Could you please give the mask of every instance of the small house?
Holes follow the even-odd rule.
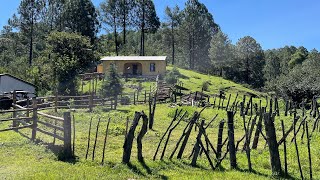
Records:
[[[107,73],[110,68],[111,64],[115,64],[116,67],[119,74],[129,77],[142,76],[152,76],[161,75],[165,74],[166,70],[166,56],[106,56],[108,57],[103,57],[101,60],[102,63],[97,66],[97,72],[100,73]]]
[[[15,91],[13,90],[20,91],[26,91],[32,94],[35,94],[36,90],[36,86],[26,81],[16,77],[9,74],[0,74],[0,94],[9,93]]]

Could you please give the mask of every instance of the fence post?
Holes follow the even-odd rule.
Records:
[[[27,110],[26,113],[26,117],[29,117],[30,113],[29,109],[30,105],[30,100],[28,96],[27,101],[27,108],[26,106]]]
[[[230,165],[232,169],[236,169],[237,168],[236,151],[234,139],[234,113],[231,111],[227,111],[228,121],[228,135],[229,143],[228,143],[230,158]]]
[[[93,93],[90,94],[89,105],[89,112],[92,112],[93,102]]]
[[[144,103],[146,103],[147,97],[147,91],[145,89],[144,99]]]
[[[13,91],[13,97],[12,95],[13,101],[12,105],[13,103],[13,109],[15,110],[16,109],[15,105],[16,105],[17,98],[16,97],[16,90]],[[17,121],[12,121],[12,127],[17,127],[18,126]],[[14,119],[15,118],[17,117],[17,112],[14,111],[12,115]]]
[[[274,117],[270,112],[264,114],[264,120],[266,133],[268,146],[269,147],[270,159],[271,164],[272,172],[274,175],[281,175],[282,172],[280,158],[277,140],[276,139],[276,132],[274,124]],[[272,98],[270,101],[270,107],[273,107],[272,106]],[[270,108],[271,111],[272,108]]]
[[[32,117],[33,122],[32,131],[32,135],[31,139],[34,140],[36,139],[37,125],[37,119],[38,121],[37,112],[37,101],[35,97],[34,98],[33,96],[32,101],[33,114]]]
[[[56,91],[55,94],[55,112],[57,112],[58,100],[58,91]]]
[[[136,96],[134,91],[133,96],[134,99],[132,100],[134,101],[134,105],[136,105]]]
[[[219,159],[221,158],[222,147],[223,139],[222,140],[223,133],[224,123],[225,123],[223,119],[221,122],[220,120],[218,134],[217,150],[216,158]]]
[[[64,115],[63,129],[64,127],[64,152],[65,158],[68,158],[72,157],[71,134],[71,117],[70,112],[64,112],[63,117]]]

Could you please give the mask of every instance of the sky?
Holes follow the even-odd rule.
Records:
[[[200,2],[205,4],[209,11],[213,16],[216,23],[219,24],[223,32],[228,35],[233,44],[235,43],[241,38],[245,36],[250,36],[256,39],[263,49],[270,49],[282,47],[286,45],[303,46],[310,50],[314,48],[320,51],[320,25],[319,21],[320,13],[320,1],[316,0],[200,0]],[[0,29],[7,24],[7,20],[16,12],[20,2],[20,0],[0,0]],[[163,20],[165,16],[164,14],[164,10],[167,5],[171,7],[176,4],[183,8],[186,0],[154,0],[155,5],[158,16]],[[97,7],[103,0],[92,0]]]

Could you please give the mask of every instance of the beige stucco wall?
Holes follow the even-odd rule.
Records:
[[[128,64],[138,64],[138,72],[142,72],[142,75],[152,75],[165,74],[166,70],[166,65],[165,61],[103,61],[102,64],[98,65],[97,70],[97,72],[104,73],[108,71],[110,67],[110,65],[114,63],[116,66],[119,74],[123,74],[125,70],[128,73],[132,72],[126,68],[131,65]],[[153,72],[150,71],[150,65],[151,63],[155,63],[155,71]],[[141,63],[141,67],[140,65]]]

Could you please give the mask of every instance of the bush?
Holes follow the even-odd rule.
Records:
[[[202,84],[202,90],[207,91],[209,90],[210,81],[204,81]]]
[[[174,73],[173,71],[170,71],[166,74],[165,79],[166,83],[169,84],[173,84],[177,83],[178,79],[178,78]]]
[[[130,97],[128,96],[123,96],[120,100],[120,104],[123,105],[129,105],[130,103]]]
[[[180,77],[181,77],[181,73],[179,71],[176,67],[173,67],[172,71],[175,76]]]

